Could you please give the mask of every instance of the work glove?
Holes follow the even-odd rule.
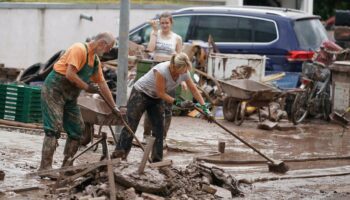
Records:
[[[91,83],[87,86],[89,87],[85,90],[86,92],[94,94],[95,93],[99,93],[99,87],[95,84]]]
[[[176,106],[183,109],[193,109],[194,107],[194,103],[191,101],[187,100],[175,99],[174,104]]]
[[[113,108],[114,112],[118,113],[122,116],[125,116],[127,112],[127,108],[124,106],[116,106]]]
[[[200,103],[196,103],[196,107],[202,110],[205,115],[205,117],[210,123],[214,121],[215,119],[211,112],[210,111],[208,107],[210,105],[208,104],[201,105]]]

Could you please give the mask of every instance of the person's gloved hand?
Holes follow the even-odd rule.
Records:
[[[95,84],[91,83],[88,85],[88,89],[87,87],[86,92],[94,94],[95,93],[99,93],[99,87]]]
[[[194,107],[194,103],[191,101],[187,100],[175,99],[174,104],[176,106],[183,109],[193,109]]]
[[[200,108],[203,112],[205,114],[205,118],[210,122],[213,122],[215,119],[211,112],[210,111],[208,107],[210,105],[208,104],[201,105],[200,103],[196,103],[196,107]]]
[[[114,110],[114,112],[118,113],[123,116],[125,116],[127,112],[127,108],[124,106],[119,106],[121,107],[115,106],[113,110]]]

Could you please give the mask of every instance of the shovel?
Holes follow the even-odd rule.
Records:
[[[331,116],[329,116],[331,120],[342,126],[344,129],[348,127],[346,127],[349,123],[349,121],[346,117],[345,119],[345,114],[350,111],[350,107],[348,108],[347,108],[343,114],[337,113],[339,112],[334,112],[329,115]]]
[[[215,120],[215,118],[211,117],[212,118],[211,121],[213,122],[223,129],[229,133],[237,139],[246,145],[268,161],[268,167],[269,171],[277,173],[285,173],[289,170],[289,166],[284,163],[283,161],[279,160],[275,160],[271,158],[264,154],[254,147],[244,140],[224,126]],[[209,118],[202,110],[195,106],[194,108],[199,112],[208,118]]]
[[[108,106],[112,111],[113,114],[117,116],[121,116],[120,117],[124,125],[136,141],[140,148],[144,151],[145,149],[141,142],[139,141],[134,132],[130,127],[121,114],[114,110],[113,106],[108,103],[107,99],[103,96],[101,92],[99,92],[99,94]]]

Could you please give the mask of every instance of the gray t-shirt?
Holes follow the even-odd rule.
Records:
[[[134,84],[134,88],[139,91],[144,93],[153,98],[159,98],[157,95],[156,90],[155,71],[159,72],[164,78],[166,83],[166,88],[165,86],[166,93],[168,93],[176,88],[182,81],[187,81],[190,77],[190,76],[189,72],[180,75],[178,79],[175,82],[171,76],[169,68],[170,64],[170,61],[166,61],[168,62],[163,62],[158,64],[155,66],[148,72],[143,76]]]

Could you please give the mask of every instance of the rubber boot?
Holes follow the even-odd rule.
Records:
[[[79,148],[80,142],[79,140],[75,140],[73,139],[67,138],[64,151],[64,158],[62,163],[62,167],[68,166],[72,166],[73,165],[73,161],[69,160],[74,157]]]
[[[123,159],[121,160],[126,160],[127,158],[127,154],[125,150],[118,150],[116,149],[112,152],[111,157],[112,159],[119,158]]]
[[[47,170],[52,169],[53,156],[57,146],[57,139],[53,136],[54,137],[47,136],[45,135],[43,143],[42,151],[42,155],[40,167],[39,167],[38,171]],[[40,175],[41,178],[47,177],[51,179],[57,179],[58,175],[56,174],[49,174],[45,175]]]

